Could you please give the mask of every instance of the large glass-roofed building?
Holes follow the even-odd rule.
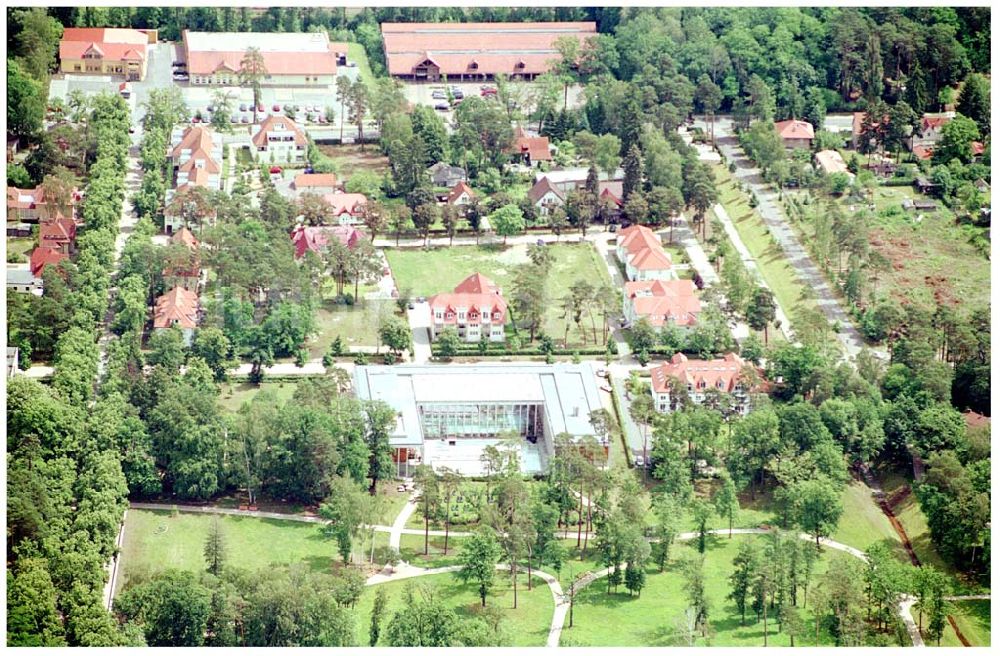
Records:
[[[496,364],[435,366],[431,365],[363,366],[355,367],[354,382],[357,395],[362,400],[383,400],[397,412],[397,422],[391,437],[395,459],[402,475],[409,475],[416,464],[424,463],[437,468],[448,468],[467,475],[482,474],[481,454],[486,447],[497,444],[513,432],[523,438],[518,444],[523,473],[542,472],[553,452],[554,437],[563,432],[577,438],[594,434],[589,413],[602,407],[594,372],[590,364]]]

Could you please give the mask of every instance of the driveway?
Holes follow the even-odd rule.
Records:
[[[413,364],[426,364],[432,357],[430,336],[431,318],[429,304],[425,302],[414,302],[414,309],[407,309],[407,317],[412,330],[413,348]]]
[[[777,194],[762,178],[760,172],[744,154],[734,134],[732,120],[728,118],[718,118],[715,125],[716,141],[719,149],[728,161],[735,162],[736,166],[735,178],[741,182],[748,184],[758,199],[757,209],[772,235],[784,252],[786,257],[802,281],[812,289],[819,308],[831,324],[839,324],[840,328],[837,337],[843,346],[847,356],[852,359],[865,347],[864,341],[831,288],[801,243],[779,208]]]

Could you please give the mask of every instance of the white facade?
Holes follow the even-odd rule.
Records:
[[[7,274],[6,287],[9,292],[23,293],[27,293],[39,296],[43,296],[44,286],[42,278],[34,276],[28,268],[7,268]]]
[[[547,191],[543,196],[536,201],[535,205],[537,213],[541,216],[547,216],[554,208],[563,206],[564,202],[562,198],[552,191]]]

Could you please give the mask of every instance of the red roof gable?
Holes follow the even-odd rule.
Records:
[[[69,258],[68,256],[50,247],[42,246],[34,249],[30,258],[30,268],[33,275],[40,278],[46,266],[51,265],[57,265],[62,261]]]
[[[669,362],[651,370],[651,379],[653,390],[658,393],[669,393],[669,378],[675,378],[686,384],[691,385],[694,391],[702,391],[709,388],[714,388],[730,393],[736,386],[745,362],[734,353],[727,353],[723,358],[710,360],[688,359],[683,353],[676,353]]]
[[[810,140],[814,138],[814,129],[811,123],[793,119],[774,123],[775,127],[782,139],[808,139]]]
[[[261,123],[257,132],[253,135],[252,140],[253,144],[259,148],[267,146],[267,137],[270,132],[277,131],[292,131],[295,145],[306,146],[307,140],[303,132],[295,122],[284,116],[269,115]]]
[[[625,282],[625,292],[638,316],[647,318],[654,327],[659,327],[671,322],[679,326],[689,326],[695,324],[701,311],[701,304],[696,295],[696,288],[692,280],[682,280]]]
[[[446,200],[447,204],[454,204],[462,195],[464,193],[468,194],[470,200],[475,197],[475,194],[471,188],[463,181],[459,181],[450,191]]]
[[[319,254],[330,242],[334,237],[350,249],[364,236],[360,231],[350,226],[306,226],[300,225],[295,227],[291,235],[295,248],[295,259],[301,258],[307,250]]]
[[[192,329],[197,327],[197,323],[199,302],[197,293],[182,287],[175,287],[155,301],[153,324],[153,328],[169,328],[175,326],[185,329]]]
[[[472,274],[458,284],[454,289],[454,293],[471,293],[480,294],[484,293],[500,295],[500,288],[492,280],[480,273],[477,272]]]

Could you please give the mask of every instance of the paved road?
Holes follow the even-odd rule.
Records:
[[[849,358],[853,359],[864,347],[864,341],[832,290],[778,207],[777,195],[761,177],[760,172],[744,154],[735,136],[731,119],[719,117],[715,124],[716,141],[719,149],[728,161],[736,163],[736,179],[749,185],[759,200],[757,209],[788,260],[802,281],[812,289],[818,306],[832,325],[839,323],[840,329],[837,336]]]
[[[400,550],[401,538],[407,522],[416,510],[418,493],[414,492],[410,497],[394,521],[389,536],[389,547],[398,551]]]

